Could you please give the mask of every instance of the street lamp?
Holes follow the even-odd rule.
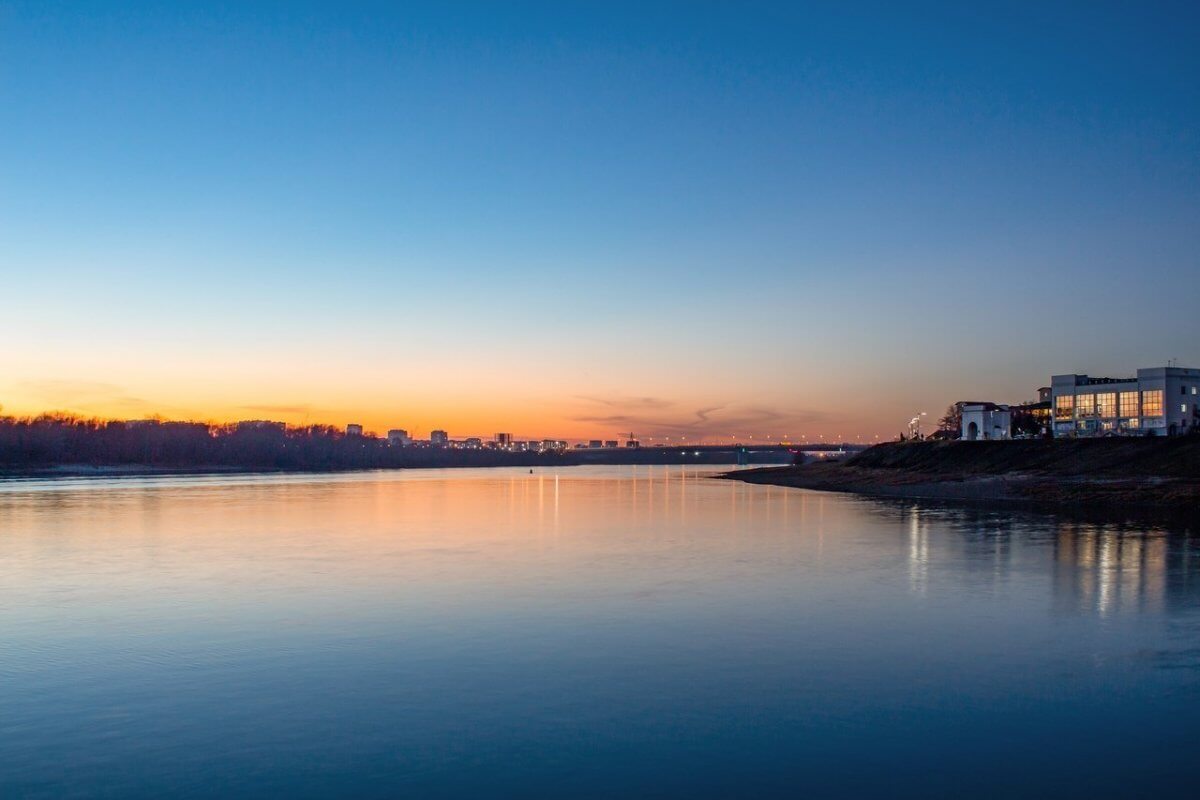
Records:
[[[920,426],[921,428],[921,418],[927,415],[926,412],[919,412],[910,420],[909,427],[909,431],[910,439],[920,439],[921,435]]]

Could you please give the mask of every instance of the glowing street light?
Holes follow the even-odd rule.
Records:
[[[921,418],[927,415],[926,412],[919,412],[910,420],[909,427],[909,433],[910,439],[919,439],[921,436],[920,425],[921,427]]]

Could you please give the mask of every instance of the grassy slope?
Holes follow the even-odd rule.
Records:
[[[1164,505],[1177,509],[1200,509],[1200,436],[1174,439],[1115,439],[1055,441],[890,443],[877,446],[842,462],[731,472],[728,477],[751,482],[887,496],[972,500],[1016,500],[1052,504]]]
[[[895,469],[948,478],[1027,472],[1041,475],[1090,476],[1120,478],[1157,476],[1169,478],[1200,479],[1200,436],[1167,439],[1129,438],[1063,440],[1037,440],[1002,442],[935,442],[887,443],[869,449],[846,461],[849,466],[873,469]]]

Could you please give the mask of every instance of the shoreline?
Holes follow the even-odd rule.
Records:
[[[207,467],[184,467],[176,468],[128,465],[91,467],[87,466],[68,466],[27,470],[0,471],[0,481],[69,479],[76,478],[94,478],[101,479],[126,478],[208,476],[223,475],[329,475],[359,472],[395,472],[412,470],[447,469],[540,468],[548,465],[507,464],[495,465],[447,464],[374,467],[318,468],[266,468],[221,466]]]
[[[142,465],[120,465],[102,466],[80,465],[64,465],[57,467],[23,468],[19,469],[0,469],[0,480],[23,480],[90,477],[100,478],[230,474],[272,473],[296,470],[278,470],[215,466],[211,467],[183,467],[179,468],[157,467]]]
[[[437,469],[485,469],[506,468],[535,469],[550,466],[579,466],[575,464],[550,465],[540,464],[490,464],[484,465],[462,464],[432,464],[405,466],[322,468],[276,468],[219,466],[203,467],[157,467],[141,465],[92,466],[88,465],[70,465],[34,469],[0,470],[0,482],[11,480],[40,480],[80,478],[96,478],[100,479],[123,478],[208,476],[219,475],[329,475],[359,472],[384,472]]]
[[[1047,478],[1043,476],[1016,473],[991,476],[974,476],[957,479],[935,479],[928,476],[892,474],[888,471],[849,467],[833,470],[819,470],[813,467],[786,466],[746,469],[722,473],[718,478],[759,484],[897,498],[1024,503],[1085,503],[1104,502],[1146,506],[1200,502],[1200,486],[1191,482],[1151,477],[1124,479],[1100,479],[1083,476]]]
[[[7,481],[89,478],[102,479],[189,476],[238,475],[328,475],[359,472],[397,472],[414,470],[471,469],[538,469],[568,467],[607,466],[680,466],[728,468],[732,463],[719,464],[678,462],[646,463],[626,462],[590,463],[571,460],[559,463],[471,464],[466,463],[430,464],[417,464],[401,466],[323,468],[276,468],[227,466],[161,467],[142,465],[63,465],[55,467],[0,469],[0,483]]]
[[[1191,462],[1199,441],[1178,443],[1165,453],[1166,443],[1139,444],[1120,452],[1112,444],[997,443],[909,443],[880,445],[844,461],[731,471],[718,476],[722,479],[805,489],[848,493],[880,498],[997,505],[1045,510],[1080,510],[1149,512],[1200,519],[1200,477]],[[1164,454],[1175,463],[1161,467]]]

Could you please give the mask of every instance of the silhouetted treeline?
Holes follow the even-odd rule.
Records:
[[[562,463],[560,455],[482,450],[390,446],[386,440],[371,436],[348,435],[330,426],[287,427],[281,423],[255,421],[216,425],[201,423],[146,420],[133,422],[86,419],[60,414],[48,414],[33,418],[0,417],[0,469],[11,473],[67,466],[142,466],[165,469],[330,470],[411,467],[528,465]]]

